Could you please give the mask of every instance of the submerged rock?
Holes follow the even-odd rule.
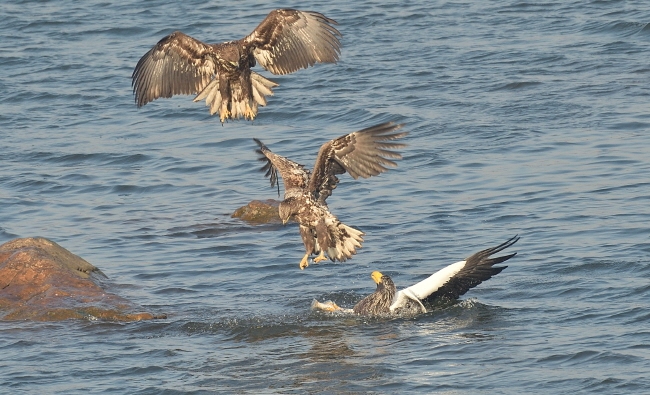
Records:
[[[256,200],[252,201],[247,205],[239,208],[232,214],[232,217],[241,219],[249,223],[260,224],[274,222],[281,222],[278,211],[279,202],[275,200],[270,199],[265,201],[260,201]]]
[[[128,321],[161,318],[166,316],[157,316],[150,313],[138,312],[140,308],[126,299],[105,291],[97,282],[98,276],[106,277],[99,269],[50,240],[38,237],[12,240],[0,246],[0,320],[24,320],[55,321],[69,319],[94,319]]]

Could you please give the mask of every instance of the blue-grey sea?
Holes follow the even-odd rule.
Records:
[[[14,1],[0,4],[0,242],[31,236],[45,236],[102,269],[109,289],[168,319],[133,323],[74,320],[52,323],[13,321],[0,323],[0,394],[649,394],[650,386],[650,4],[646,1],[379,1],[223,2],[210,0],[109,2],[96,0]],[[343,46],[340,61],[281,76],[254,69],[280,84],[256,120],[222,123],[189,95],[163,99],[135,108],[130,76],[139,58],[161,38],[177,29],[209,43],[238,39],[250,33],[271,9],[286,6],[321,12],[339,22]],[[259,169],[254,136],[276,151],[310,167],[322,142],[384,121],[404,122],[409,133],[399,166],[377,177],[355,181],[346,174],[328,201],[331,210],[345,223],[366,232],[364,247],[347,263],[324,262],[300,272],[297,265],[304,252],[296,224],[249,225],[229,215],[247,202],[279,197]],[[460,302],[413,318],[376,319],[335,317],[310,311],[311,300],[332,300],[348,308],[375,288],[369,274],[376,269],[392,276],[398,287],[408,286],[439,269],[518,234],[521,238],[506,271],[464,294]]]

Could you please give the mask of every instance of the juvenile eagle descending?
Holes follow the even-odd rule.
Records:
[[[390,159],[401,159],[401,155],[391,150],[406,147],[392,141],[407,136],[407,132],[393,133],[404,125],[388,122],[342,136],[323,144],[320,149],[312,172],[305,170],[304,166],[272,152],[260,141],[254,138],[260,148],[257,152],[261,155],[260,160],[266,162],[262,169],[270,179],[272,187],[278,185],[278,172],[283,179],[285,192],[284,199],[279,206],[279,215],[285,225],[290,218],[297,220],[306,252],[299,265],[302,270],[308,266],[308,259],[311,254],[319,254],[314,259],[314,264],[326,259],[325,254],[333,261],[345,261],[356,253],[356,248],[361,248],[364,233],[341,223],[329,210],[326,201],[339,182],[337,175],[347,172],[355,179],[375,176],[388,170],[387,166],[394,167],[398,165]]]
[[[361,300],[351,309],[344,309],[329,301],[322,303],[315,300],[312,304],[312,309],[350,313],[361,315],[383,315],[398,314],[402,312],[427,312],[426,306],[430,305],[439,300],[455,300],[472,288],[498,274],[508,266],[492,267],[515,256],[517,252],[507,255],[493,258],[489,256],[500,252],[516,243],[520,238],[516,236],[495,247],[486,249],[476,253],[465,260],[457,262],[442,269],[418,283],[398,292],[392,279],[376,270],[370,275],[377,285],[375,292]]]
[[[140,107],[160,97],[168,98],[178,94],[196,94],[195,102],[205,99],[211,115],[218,111],[222,123],[228,119],[242,118],[253,120],[257,113],[259,105],[266,106],[266,95],[273,95],[272,88],[279,85],[250,70],[257,62],[265,69],[276,75],[284,75],[312,66],[316,63],[335,63],[339,60],[341,34],[334,26],[337,22],[316,12],[287,9],[278,9],[270,12],[254,31],[243,39],[216,44],[206,44],[178,31],[163,38],[139,60],[132,75],[132,83],[136,105]]]

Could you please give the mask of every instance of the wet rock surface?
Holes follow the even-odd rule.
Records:
[[[56,243],[44,238],[37,237],[12,240],[0,246],[0,320],[26,320],[55,321],[69,319],[91,319],[129,321],[159,318],[166,316],[142,312],[139,306],[119,296],[106,291],[98,281],[105,276],[99,269]]]
[[[281,223],[278,212],[278,208],[280,202],[272,199],[263,201],[255,200],[246,205],[239,208],[232,214],[232,217],[240,219],[253,224],[276,223]]]

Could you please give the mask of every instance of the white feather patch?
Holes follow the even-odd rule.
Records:
[[[405,289],[398,292],[395,297],[390,309],[392,311],[396,309],[405,307],[406,300],[416,298],[418,301],[424,299],[436,291],[460,271],[465,265],[467,261],[463,260],[450,265],[440,270],[423,280]]]

